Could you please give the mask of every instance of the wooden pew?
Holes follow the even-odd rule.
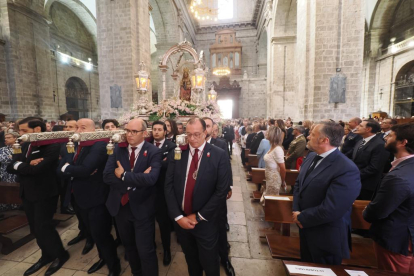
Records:
[[[287,170],[286,173],[285,181],[288,187],[287,188],[288,193],[279,193],[282,195],[288,195],[294,185],[295,182],[298,175],[299,175],[299,171],[295,170]],[[259,186],[261,184],[262,184],[265,179],[265,169],[261,168],[252,168],[252,169],[251,173],[252,177],[251,183],[252,182]],[[256,200],[260,199],[260,198],[262,194],[258,191],[254,191],[253,194],[252,198]]]
[[[286,224],[293,224],[292,218],[293,196],[279,196],[277,197],[265,196],[265,220],[270,222]],[[273,258],[300,260],[300,254],[299,237],[291,237],[286,235],[281,235],[272,233],[266,235],[267,242]],[[352,241],[352,246],[351,259],[343,259],[343,264],[367,267],[377,267],[377,265],[371,239],[359,238],[354,238]],[[369,229],[370,224],[365,222],[362,217],[362,211],[369,202],[369,201],[357,201],[353,205],[351,214],[352,228],[357,229]]]
[[[249,154],[248,157],[248,161],[250,169],[251,168],[256,168],[258,167],[259,159],[257,155],[253,154]]]

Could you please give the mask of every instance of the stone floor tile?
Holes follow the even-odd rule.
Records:
[[[242,194],[240,193],[237,193],[233,194],[231,198],[227,200],[231,201],[235,201],[242,202],[243,200]]]
[[[272,259],[269,249],[269,248],[265,239],[259,237],[260,235],[259,229],[271,228],[272,224],[266,222],[248,221],[247,224],[248,235],[249,241],[250,250],[252,258],[261,259]]]
[[[236,258],[232,258],[232,263],[235,270],[235,274],[238,276],[250,276],[254,275],[267,276],[274,276],[276,275],[281,276],[286,275],[282,262],[279,260],[262,260],[254,259]]]
[[[228,212],[244,212],[244,206],[243,202],[233,201],[229,201],[228,199],[227,204],[227,208]]]
[[[251,258],[249,245],[248,243],[238,242],[229,242],[231,246],[230,253],[229,251],[229,256],[234,257]]]
[[[184,253],[180,252],[177,252],[172,260],[170,267],[168,271],[168,276],[181,276],[188,275],[188,271]]]
[[[231,225],[237,224],[238,225],[246,225],[246,221],[245,214],[244,212],[228,212],[227,216],[228,218],[228,223]]]
[[[5,260],[0,260],[0,275],[2,275],[6,273],[6,272],[14,267],[20,263],[18,262],[11,261]]]
[[[27,243],[18,249],[7,255],[1,255],[1,259],[6,260],[8,260],[20,262],[36,252],[39,248],[37,244],[35,239],[33,239],[33,240]]]
[[[232,225],[230,226],[230,230],[231,231],[227,232],[228,241],[237,242],[248,242],[248,239],[247,230],[246,226],[240,225]]]

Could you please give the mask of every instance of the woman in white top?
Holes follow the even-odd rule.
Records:
[[[269,128],[267,136],[270,143],[270,150],[266,153],[264,157],[265,165],[266,189],[263,193],[261,201],[264,206],[264,196],[269,195],[278,196],[281,188],[285,189],[286,187],[285,181],[286,171],[284,160],[284,151],[282,147],[282,132],[280,128],[273,126]]]

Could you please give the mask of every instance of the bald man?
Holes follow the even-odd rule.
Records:
[[[82,220],[91,236],[94,241],[87,241],[86,244],[95,242],[97,246],[100,258],[87,272],[90,274],[95,272],[107,264],[110,276],[119,275],[121,271],[120,262],[117,256],[115,243],[111,233],[112,223],[112,219],[105,205],[109,191],[109,187],[103,182],[103,173],[107,159],[106,141],[91,141],[86,145],[77,145],[75,153],[67,153],[61,160],[57,171],[60,176],[71,180],[68,186],[68,194],[72,193],[73,196],[80,213]],[[77,133],[88,132],[95,132],[95,123],[89,119],[80,119],[77,123]],[[91,249],[89,245],[87,252]],[[85,249],[82,253],[86,255]]]
[[[155,236],[155,221],[156,183],[159,176],[162,165],[162,152],[154,145],[144,140],[147,135],[147,124],[141,119],[133,119],[125,127],[127,142],[127,146],[116,145],[113,154],[109,157],[105,168],[104,175],[105,182],[110,186],[110,191],[106,205],[111,215],[115,217],[122,243],[125,248],[125,252],[130,265],[132,274],[135,275],[154,276],[158,275],[158,265],[154,242]]]

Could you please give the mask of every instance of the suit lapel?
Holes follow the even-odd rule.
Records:
[[[322,160],[319,164],[308,176],[304,181],[302,187],[301,192],[305,189],[316,176],[326,169],[331,166],[332,162],[335,160],[337,153],[338,155],[338,150],[336,149],[335,151],[330,154],[326,157],[322,159]]]
[[[211,149],[212,146],[208,143],[206,143],[204,149],[201,161],[199,165],[198,170],[196,182],[193,194],[194,195],[197,189],[200,184],[199,184],[201,177],[198,177],[204,175],[204,172],[206,167],[209,162],[210,157],[207,157],[207,153],[209,153]]]
[[[355,145],[353,153],[353,159],[352,157],[353,161],[355,159],[358,152],[358,148],[359,148],[363,141],[363,139],[359,141],[357,141],[359,142]]]
[[[181,160],[179,161],[181,166],[180,169],[181,170],[180,175],[182,176],[181,179],[181,184],[180,182],[181,188],[180,186],[179,191],[182,191],[184,194],[184,190],[187,173],[188,159],[190,150],[188,147],[188,150],[183,151],[181,156]]]
[[[134,166],[134,171],[139,168],[139,167],[143,161],[143,160],[147,158],[147,157],[143,155],[145,155],[145,151],[147,151],[149,143],[145,141],[144,142],[144,143],[139,153],[138,159],[137,160]],[[145,170],[147,169],[146,167]]]

